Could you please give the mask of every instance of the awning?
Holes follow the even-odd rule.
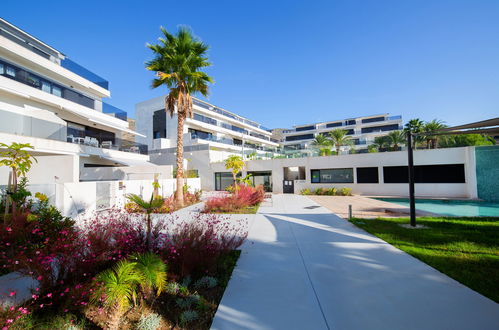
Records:
[[[412,134],[415,135],[425,135],[429,136],[436,135],[450,135],[473,134],[478,134],[499,135],[499,118],[495,118],[472,123],[457,126],[449,127],[429,132],[424,132]]]

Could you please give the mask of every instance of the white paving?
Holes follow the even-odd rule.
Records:
[[[304,196],[294,195],[275,195],[273,206],[260,208],[259,213],[253,218],[248,239],[243,247],[241,256],[213,321],[212,329],[222,330],[253,329],[342,329],[348,330],[379,329],[423,329],[448,330],[471,329],[499,329],[499,305],[405,253],[352,225]]]

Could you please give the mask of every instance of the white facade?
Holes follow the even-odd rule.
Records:
[[[28,179],[38,182],[53,182],[54,176],[65,182],[79,182],[81,169],[90,166],[124,166],[146,164],[148,160],[146,147],[138,145],[133,141],[121,140],[123,134],[138,134],[130,130],[123,111],[103,103],[102,99],[110,96],[107,81],[69,60],[65,55],[4,20],[0,19],[0,141],[7,144],[14,142],[30,143],[34,147],[33,154],[38,158]],[[4,167],[0,169],[0,180],[6,183],[8,170]]]
[[[329,156],[247,161],[244,175],[249,172],[267,172],[271,175],[272,191],[276,193],[283,193],[283,180],[291,180],[294,184],[294,193],[298,193],[305,188],[313,190],[320,187],[327,188],[333,187],[340,188],[344,187],[351,188],[354,194],[385,196],[408,196],[408,183],[387,183],[384,175],[385,167],[407,166],[407,153],[402,151],[397,152],[387,152]],[[477,182],[474,147],[421,150],[414,151],[414,160],[415,166],[426,165],[463,165],[463,172],[464,182],[454,183],[416,183],[415,188],[416,196],[420,197],[457,198],[477,198]],[[351,169],[352,177],[351,183],[312,183],[312,170],[323,170],[326,169]],[[210,173],[205,175],[207,179],[211,176],[210,180],[202,180],[202,188],[206,190],[215,190],[215,173],[228,172],[223,163],[210,163]],[[376,168],[378,183],[360,183],[357,174],[357,168]],[[298,169],[302,176],[287,177],[286,171]]]
[[[228,111],[194,98],[193,107],[193,118],[186,119],[183,134],[188,169],[200,169],[189,162],[189,153],[201,150],[210,150],[209,159],[204,159],[204,167],[210,162],[223,160],[230,154],[246,155],[246,157],[251,154],[262,156],[275,154],[279,146],[278,142],[271,138],[271,132],[257,123]],[[177,140],[177,114],[172,117],[165,112],[165,97],[162,96],[136,104],[136,127],[138,132],[147,138],[137,137],[138,141],[148,145],[152,161],[158,164],[175,164],[174,154]]]
[[[391,116],[387,114],[376,115],[359,117],[333,121],[323,122],[312,124],[295,126],[291,129],[280,130],[282,133],[282,143],[285,148],[294,149],[308,149],[315,137],[319,134],[326,134],[335,129],[342,129],[348,131],[348,135],[355,143],[352,147],[358,150],[367,149],[368,145],[373,143],[375,137],[386,135],[391,131],[402,130],[402,120],[401,116]]]

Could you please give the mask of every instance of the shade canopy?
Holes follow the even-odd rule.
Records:
[[[490,119],[457,126],[450,127],[428,132],[414,133],[412,135],[448,135],[471,134],[478,134],[499,135],[499,117]]]

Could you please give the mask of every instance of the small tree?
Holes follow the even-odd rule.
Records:
[[[331,140],[329,140],[327,136],[323,134],[318,134],[311,143],[314,147],[319,149],[319,152],[320,156],[326,156],[331,154],[331,148],[332,144]]]
[[[402,131],[392,131],[387,135],[387,139],[393,151],[397,151],[399,149],[400,145],[404,145],[406,142],[406,136],[404,132]]]
[[[11,182],[8,182],[9,189],[10,193],[17,193],[18,179],[20,177],[25,177],[29,171],[34,161],[36,162],[36,158],[30,154],[27,150],[23,150],[26,148],[34,149],[32,145],[13,142],[10,146],[4,143],[0,143],[0,148],[5,149],[5,150],[0,151],[0,158],[4,158],[0,160],[0,166],[6,166],[11,169],[12,181],[12,190],[10,187]],[[12,202],[12,213],[16,213],[16,204],[14,200]],[[6,213],[8,213],[8,206],[6,202]]]
[[[448,127],[444,122],[436,119],[434,119],[428,122],[425,122],[423,130],[423,132],[427,133],[437,131],[442,129]],[[438,146],[439,138],[441,138],[437,135],[425,135],[428,149],[436,149]]]
[[[231,170],[232,176],[233,174],[234,187],[236,187],[237,178],[237,174],[242,171],[245,165],[244,161],[243,161],[242,157],[241,157],[237,155],[230,155],[225,161],[225,165],[226,169]]]
[[[147,229],[146,244],[147,249],[150,250],[151,248],[150,244],[151,238],[152,223],[151,220],[151,213],[152,213],[163,205],[163,199],[159,198],[155,198],[153,193],[149,202],[145,201],[142,197],[136,194],[129,194],[125,196],[130,200],[130,201],[134,203],[143,210],[146,214]]]

